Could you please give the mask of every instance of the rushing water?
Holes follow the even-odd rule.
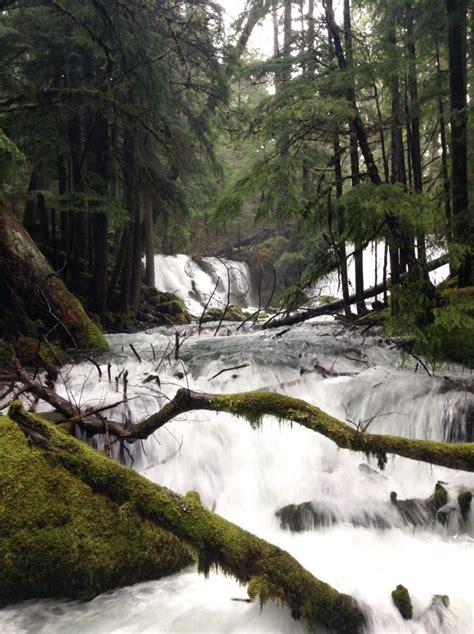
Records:
[[[246,422],[226,414],[194,412],[173,421],[140,446],[134,445],[134,467],[149,478],[179,492],[198,491],[204,503],[221,515],[290,552],[317,577],[356,598],[367,612],[370,634],[469,634],[474,631],[473,607],[474,529],[471,518],[463,521],[456,501],[459,490],[474,490],[474,475],[391,457],[383,474],[364,456],[337,449],[332,442],[305,429],[266,418],[260,431],[253,431]],[[115,379],[125,367],[129,373],[128,393],[133,399],[109,415],[136,421],[165,403],[155,383],[143,383],[151,373],[159,373],[162,391],[171,398],[179,385],[209,392],[232,392],[266,388],[301,398],[342,419],[376,432],[431,439],[474,440],[474,379],[460,368],[445,368],[432,378],[378,336],[353,334],[336,323],[316,322],[295,327],[290,331],[240,331],[228,324],[215,338],[212,323],[199,337],[194,326],[178,329],[190,336],[182,346],[180,362],[162,357],[174,339],[174,328],[162,328],[138,334],[108,336],[113,351],[111,384],[105,373],[100,381],[90,362],[74,366],[63,372],[58,389],[84,406],[118,401]],[[61,601],[32,601],[0,611],[1,634],[40,633],[53,634],[262,633],[305,633],[304,623],[293,621],[287,608],[272,604],[261,606],[232,600],[246,598],[246,589],[230,578],[213,572],[207,580],[192,568],[175,576],[109,592],[86,604]],[[429,498],[437,481],[443,481],[448,491],[447,526],[421,517],[420,526],[407,525],[389,499],[393,490],[400,500]],[[286,505],[308,502],[322,520],[301,533],[282,529],[275,512]],[[409,589],[414,606],[414,621],[403,621],[391,602],[391,591],[400,583]],[[161,289],[187,291],[188,287],[171,281],[178,268],[174,262]],[[451,605],[447,609],[434,595],[449,595]],[[213,376],[223,369],[246,363],[247,367]],[[203,294],[212,286],[211,276],[202,282]],[[141,363],[131,354],[130,343],[140,352]]]
[[[250,285],[250,271],[247,264],[226,259],[209,256],[200,258],[195,258],[182,254],[172,256],[160,255],[155,255],[155,271],[157,288],[162,291],[175,293],[185,301],[188,309],[193,315],[200,315],[204,304],[210,299],[209,307],[224,307],[228,302],[245,307],[251,302]]]

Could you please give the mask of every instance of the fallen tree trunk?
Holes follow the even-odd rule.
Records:
[[[363,453],[376,458],[380,467],[384,467],[387,461],[387,453],[452,469],[474,472],[474,443],[453,444],[444,442],[404,438],[396,436],[372,434],[360,431],[333,417],[305,401],[284,395],[263,391],[218,395],[196,392],[182,388],[176,394],[174,398],[163,406],[159,411],[140,422],[131,426],[108,420],[97,414],[90,416],[82,415],[74,408],[74,422],[89,435],[106,433],[122,441],[134,442],[145,439],[178,416],[184,413],[199,410],[218,412],[226,412],[247,419],[253,427],[258,427],[263,416],[270,415],[279,419],[297,423],[332,440],[340,448]],[[55,400],[61,398],[53,393],[54,398],[49,401],[50,391],[37,383],[34,393],[55,407]]]
[[[321,623],[338,632],[354,634],[363,631],[365,616],[354,599],[338,592],[327,584],[315,578],[285,551],[253,535],[213,513],[201,504],[198,494],[192,492],[183,497],[146,479],[135,472],[113,461],[79,441],[61,432],[54,426],[35,415],[26,413],[21,404],[17,401],[10,406],[9,415],[32,441],[44,449],[47,460],[54,466],[63,467],[94,490],[120,505],[125,505],[145,519],[169,531],[196,549],[199,555],[199,569],[207,575],[213,566],[231,575],[247,586],[249,595],[252,599],[259,597],[261,602],[273,599],[287,604],[295,618],[305,619],[312,628]]]
[[[79,300],[69,292],[62,281],[46,260],[23,226],[3,211],[0,212],[0,337],[15,343],[20,336],[36,339],[51,337],[51,341],[65,347],[72,347],[82,349],[106,349],[108,346],[98,326],[89,318]]]
[[[9,603],[39,598],[89,600],[100,594],[120,587],[157,579],[176,573],[195,562],[188,546],[169,532],[142,518],[131,506],[117,504],[97,493],[65,469],[50,462],[41,444],[41,432],[38,437],[38,444],[31,441],[31,435],[25,436],[16,422],[5,416],[0,417],[0,608]]]
[[[452,444],[443,442],[411,439],[394,436],[364,433],[355,429],[302,400],[278,394],[260,391],[225,395],[216,395],[193,392],[186,389],[180,389],[173,400],[166,404],[160,411],[128,429],[125,435],[126,440],[142,439],[146,438],[177,415],[194,410],[205,410],[217,412],[225,412],[246,418],[253,427],[258,427],[263,416],[272,415],[279,419],[295,422],[332,440],[340,448],[359,452],[376,457],[381,468],[385,466],[388,453],[419,461],[465,471],[474,471],[474,443]]]
[[[262,328],[267,329],[290,326],[300,323],[319,316],[334,314],[346,307],[357,303],[357,301],[369,299],[390,289],[392,281],[391,279],[362,291],[364,292],[359,296],[355,294],[349,296],[346,300],[340,299],[281,319],[270,320],[263,324]],[[448,262],[446,256],[442,256],[427,264],[427,269],[431,272],[444,265]],[[399,277],[401,282],[410,274],[406,273]]]

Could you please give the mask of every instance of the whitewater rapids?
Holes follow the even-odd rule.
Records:
[[[330,441],[306,429],[265,419],[261,431],[253,431],[246,422],[223,413],[195,412],[174,421],[145,442],[142,450],[136,446],[134,467],[150,479],[179,492],[198,491],[204,503],[224,517],[291,552],[313,574],[341,591],[355,596],[367,614],[371,634],[470,634],[473,630],[474,527],[460,534],[455,513],[449,526],[406,527],[393,522],[393,512],[388,502],[391,490],[400,498],[429,498],[438,479],[445,482],[451,501],[462,487],[474,491],[474,475],[430,466],[400,458],[391,458],[384,473],[371,478],[358,467],[368,459],[346,450],[338,450]],[[163,391],[171,398],[179,385],[216,393],[268,388],[310,401],[333,415],[356,424],[373,417],[369,431],[437,439],[453,437],[465,440],[469,430],[465,423],[474,410],[470,376],[455,368],[442,370],[439,377],[429,377],[387,346],[379,336],[362,339],[331,322],[298,326],[282,336],[274,332],[252,332],[213,337],[212,325],[200,336],[192,335],[183,346],[181,362],[165,361],[158,369]],[[208,580],[189,569],[170,578],[113,591],[85,604],[61,601],[32,601],[0,611],[1,634],[80,634],[231,633],[305,633],[304,624],[293,621],[287,609],[272,603],[263,607],[232,600],[246,597],[246,591],[232,579],[213,572]],[[174,329],[156,329],[146,333],[108,336],[113,355],[113,377],[125,367],[129,370],[129,395],[139,397],[110,415],[137,420],[155,410],[165,401],[142,382],[155,369]],[[84,362],[63,373],[61,391],[85,405],[117,401],[115,381],[99,380],[94,366]],[[337,522],[324,528],[298,533],[282,530],[274,512],[284,505],[311,501],[330,509]],[[403,621],[392,602],[390,594],[399,583],[408,587],[414,606],[414,621]],[[358,527],[350,520],[360,512],[384,514],[392,528]],[[449,595],[449,610],[432,603],[433,595]],[[245,363],[250,366],[209,379],[221,369]],[[342,375],[324,379],[314,365]],[[142,364],[130,353],[130,342],[140,352]]]

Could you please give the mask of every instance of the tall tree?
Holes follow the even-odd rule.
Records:
[[[469,250],[463,257],[463,261],[458,271],[460,288],[472,284],[472,260],[470,239],[473,227],[469,212],[467,157],[467,0],[446,0],[448,19],[448,38],[451,120],[451,170],[453,225],[453,237],[456,242],[466,245]]]

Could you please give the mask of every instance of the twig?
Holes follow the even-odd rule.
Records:
[[[223,311],[218,325],[214,333],[214,337],[216,337],[221,327],[228,310],[230,303],[231,286],[230,269],[226,263],[220,258],[217,259],[226,267],[227,273],[228,282],[227,295],[227,300],[226,305]]]
[[[65,423],[71,424],[75,424],[79,422],[88,416],[99,414],[103,412],[114,408],[127,402],[125,399],[120,401],[109,405],[102,406],[98,408],[90,410],[87,410],[72,418],[62,421]],[[108,434],[108,430],[106,427],[106,431]]]
[[[128,374],[129,374],[128,370],[126,370],[123,377],[123,395],[125,400],[127,400],[127,396],[128,380]]]
[[[132,351],[139,362],[140,363],[142,363],[142,360],[140,356],[134,346],[130,343],[129,345]]]
[[[85,355],[83,355],[85,359],[91,363],[95,366],[97,370],[99,375],[99,379],[103,378],[102,377],[102,371],[99,364],[93,359],[92,358]]]
[[[229,371],[241,369],[249,367],[250,364],[247,361],[246,363],[239,365],[223,369],[213,376],[208,379],[210,381],[216,378],[222,374]]]
[[[200,317],[198,331],[198,335],[200,335],[201,334],[203,319],[208,308],[210,303],[212,300],[220,282],[220,276],[217,280],[216,284],[206,304]]]

